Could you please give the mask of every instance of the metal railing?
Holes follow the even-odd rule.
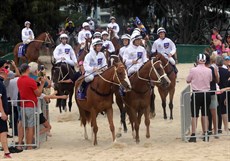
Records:
[[[181,93],[180,101],[181,105],[180,104],[181,110],[181,135],[182,141],[188,141],[188,139],[192,137],[190,136],[191,116],[191,108],[193,108],[194,114],[195,119],[196,117],[196,106],[195,108],[196,103],[195,94],[202,93],[204,94],[204,100],[205,116],[209,116],[208,115],[209,106],[208,108],[206,102],[206,97],[207,93],[211,93],[211,92],[216,94],[217,91],[198,92],[191,92],[190,90],[190,86],[188,85]],[[199,135],[196,129],[200,127],[196,125],[198,124],[195,124],[196,130],[195,136],[191,136],[197,138],[205,138],[205,141],[207,141],[210,136],[218,137],[223,136],[230,136],[230,133],[228,129],[225,133],[219,133],[210,135],[207,133]],[[225,92],[226,96],[226,108],[227,120],[229,120],[229,114],[228,116],[229,111],[228,102],[228,92]],[[193,102],[193,107],[191,107],[191,96],[193,96],[194,104]],[[216,107],[216,114],[215,114],[218,119],[218,115],[217,113],[218,109],[217,108],[221,108],[220,107]],[[207,124],[206,119],[205,118],[204,124],[208,125]],[[218,125],[218,120],[217,118],[215,124]],[[210,122],[211,124],[213,123],[211,122]],[[229,127],[226,128],[229,129]]]

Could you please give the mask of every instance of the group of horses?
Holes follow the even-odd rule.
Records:
[[[56,64],[52,62],[51,76],[55,88],[58,92],[59,95],[65,94],[69,94],[69,111],[71,111],[72,103],[72,98],[75,88],[75,99],[79,110],[81,123],[83,124],[85,131],[84,138],[88,139],[86,128],[87,122],[91,123],[94,136],[92,144],[97,145],[97,134],[98,128],[96,119],[98,114],[102,112],[105,112],[108,119],[113,141],[115,141],[115,129],[113,121],[113,110],[112,106],[113,102],[113,95],[115,94],[117,104],[119,108],[120,112],[121,123],[125,132],[127,131],[126,118],[126,113],[128,114],[133,136],[137,144],[140,140],[139,135],[139,127],[143,113],[145,118],[146,132],[146,137],[150,138],[150,132],[149,128],[150,122],[150,117],[155,117],[155,100],[154,87],[157,87],[161,97],[164,116],[163,114],[164,119],[167,119],[166,108],[166,98],[169,93],[169,97],[170,119],[173,119],[173,98],[175,90],[176,76],[172,67],[168,60],[160,54],[156,54],[152,57],[149,53],[149,60],[136,72],[128,78],[126,68],[118,54],[120,46],[119,41],[113,34],[111,31],[109,34],[110,39],[114,45],[116,50],[115,55],[109,55],[106,51],[104,52],[108,61],[109,67],[101,73],[97,74],[94,79],[89,85],[87,89],[87,99],[78,99],[77,92],[85,76],[81,76],[75,83],[60,83],[60,81],[70,78],[75,72],[71,66],[65,63]],[[39,50],[44,42],[53,48],[54,42],[51,36],[47,33],[42,33],[28,47],[25,56],[22,60],[33,61],[37,61],[39,56]],[[87,38],[85,48],[80,55],[77,55],[78,62],[83,61],[89,50],[91,40]],[[57,100],[57,105],[61,111],[66,108],[66,100]],[[18,63],[17,50],[18,44],[14,49],[15,62]],[[126,91],[124,96],[121,96],[119,90],[120,86]],[[75,52],[78,53],[79,45],[74,47]]]

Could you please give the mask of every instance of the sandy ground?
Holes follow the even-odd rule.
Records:
[[[122,137],[118,138],[114,144],[112,141],[111,132],[110,132],[107,119],[105,116],[99,115],[97,119],[99,128],[98,135],[98,145],[93,147],[91,140],[91,130],[89,124],[88,127],[89,140],[84,140],[84,128],[80,126],[79,113],[74,99],[73,101],[73,109],[71,113],[68,112],[60,114],[58,109],[54,106],[55,101],[52,101],[50,105],[50,116],[52,128],[52,137],[48,138],[47,142],[42,143],[40,149],[27,151],[17,154],[12,154],[13,160],[17,161],[21,160],[25,161],[29,160],[44,161],[82,161],[91,160],[110,161],[114,160],[129,161],[196,161],[225,161],[230,160],[230,137],[225,136],[218,139],[211,138],[209,142],[203,142],[200,138],[197,143],[186,143],[181,140],[180,123],[180,93],[186,86],[185,78],[188,74],[189,69],[194,65],[191,64],[178,64],[179,73],[177,78],[178,82],[176,86],[176,90],[174,102],[174,120],[163,120],[163,112],[161,106],[161,102],[158,94],[156,98],[156,108],[157,114],[155,118],[151,120],[150,129],[151,138],[147,139],[145,137],[145,127],[143,117],[140,129],[140,143],[136,144],[131,134],[131,129],[128,125],[128,133],[122,133]],[[113,104],[114,114],[114,121],[117,132],[119,127],[119,111],[116,104]],[[48,58],[42,58],[43,62],[49,63]],[[45,65],[50,68],[50,65]],[[167,109],[168,113],[169,115],[169,109]]]

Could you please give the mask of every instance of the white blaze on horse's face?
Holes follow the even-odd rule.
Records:
[[[128,77],[127,71],[124,69],[125,73],[125,77],[124,81],[127,82],[127,83],[129,87],[129,89],[131,89],[131,85],[130,81]]]

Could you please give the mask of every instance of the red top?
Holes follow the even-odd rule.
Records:
[[[35,104],[36,107],[37,105],[37,101],[38,103],[37,97],[34,92],[37,88],[38,88],[36,83],[35,80],[34,80],[28,76],[22,76],[18,79],[17,83],[20,96],[20,99],[23,100],[30,100],[34,102]],[[25,108],[34,108],[34,104],[32,102],[28,101],[29,102],[25,102],[24,105]],[[23,105],[23,103],[21,103],[21,108]]]

